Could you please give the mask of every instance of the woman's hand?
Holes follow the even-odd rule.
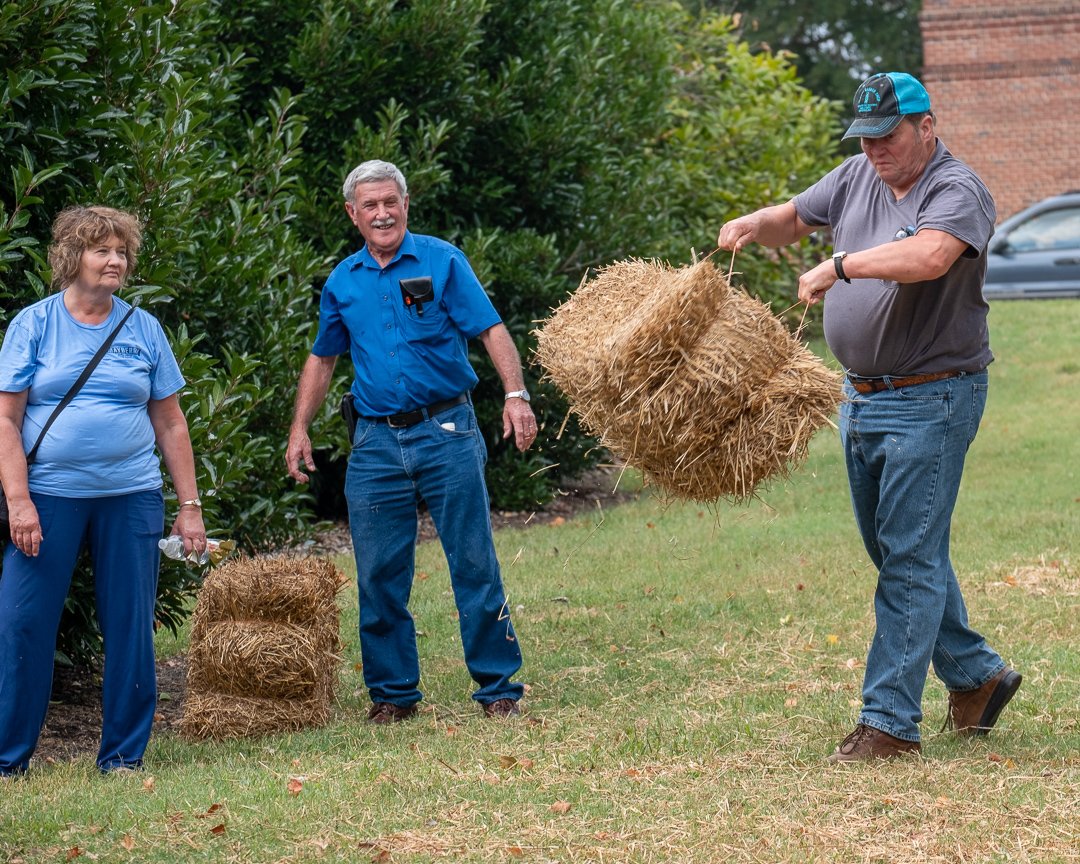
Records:
[[[9,518],[11,539],[15,546],[25,555],[31,557],[36,557],[39,553],[43,535],[37,510],[31,499],[27,498],[14,500],[8,499]]]
[[[169,533],[181,537],[184,542],[184,552],[185,556],[194,551],[196,558],[206,550],[206,533],[200,509],[193,507],[182,507]]]

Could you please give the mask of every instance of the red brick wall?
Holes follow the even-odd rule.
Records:
[[[951,151],[978,171],[996,199],[999,220],[1051,194],[1080,189],[1080,2],[1069,0],[924,0],[920,21],[924,47],[923,79],[938,118],[938,134]]]

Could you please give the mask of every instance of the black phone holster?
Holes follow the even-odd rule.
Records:
[[[354,400],[350,390],[344,394],[341,400],[340,407],[340,413],[346,423],[349,435],[350,445],[355,437],[355,432],[358,420],[358,415],[356,411]]]

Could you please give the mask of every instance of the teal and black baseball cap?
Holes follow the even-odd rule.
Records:
[[[900,72],[882,72],[867,78],[858,88],[853,99],[855,119],[844,135],[842,140],[854,137],[878,138],[886,136],[897,127],[905,115],[918,114],[931,111],[930,98],[924,86],[912,75]]]

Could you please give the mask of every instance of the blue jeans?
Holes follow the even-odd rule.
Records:
[[[373,702],[387,702],[406,708],[422,699],[415,627],[407,606],[413,581],[418,501],[425,500],[448,560],[466,665],[478,688],[472,697],[483,705],[503,698],[520,699],[524,688],[510,680],[522,665],[521,653],[510,618],[492,538],[489,501],[484,479],[486,451],[471,404],[465,402],[408,428],[392,428],[384,422],[360,419],[355,432],[346,477],[346,495],[358,577],[360,642],[365,682]]]
[[[157,544],[164,527],[164,505],[161,489],[90,499],[67,498],[32,493],[44,535],[38,557],[27,557],[10,543],[5,551],[0,579],[0,775],[26,771],[48,709],[58,628],[77,558],[83,544],[88,545],[94,574],[96,612],[104,643],[102,739],[96,762],[101,770],[140,765],[150,736],[156,704],[156,674],[153,637],[159,554]]]
[[[949,554],[951,520],[968,448],[976,434],[986,402],[988,379],[985,371],[902,389],[859,395],[847,382],[840,411],[841,432],[855,517],[865,546],[879,573],[875,598],[876,631],[867,657],[860,722],[907,741],[918,741],[922,694],[930,662],[948,690],[963,691],[979,687],[1005,667],[1002,660],[968,624],[967,611]]]

